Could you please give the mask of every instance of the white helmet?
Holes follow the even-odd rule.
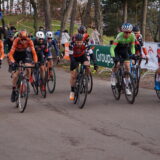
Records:
[[[41,39],[45,39],[45,35],[44,32],[40,31],[39,30],[36,34],[36,38]]]
[[[53,38],[53,33],[50,31],[49,30],[46,34],[46,38]]]

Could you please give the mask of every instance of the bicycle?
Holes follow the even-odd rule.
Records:
[[[32,85],[35,94],[38,95],[39,91],[39,87],[40,89],[40,91],[43,98],[46,98],[47,93],[46,90],[46,78],[43,79],[43,81],[40,73],[40,67],[38,67],[36,68],[32,71],[32,77],[30,79],[31,87]]]
[[[46,70],[46,74],[45,72],[46,78],[45,76],[47,86],[49,93],[53,93],[55,89],[56,85],[56,75],[55,70],[53,65],[51,71],[48,66],[48,62],[47,60],[45,64]]]
[[[132,75],[134,81],[135,91],[135,96],[137,96],[139,91],[139,85],[141,74],[141,70],[140,66],[138,62],[140,61],[141,63],[141,60],[146,60],[146,65],[147,63],[147,59],[145,58],[140,57],[142,56],[136,56],[132,58],[131,56],[130,65],[130,71]],[[133,61],[132,60],[134,60],[134,64]]]
[[[120,65],[118,69],[115,74],[116,81],[116,85],[115,86],[111,86],[113,94],[116,100],[119,100],[121,96],[122,91],[124,91],[126,99],[129,102],[127,103],[133,104],[135,100],[135,92],[134,81],[132,76],[130,72],[125,71],[124,65],[122,64],[124,64],[124,60],[121,58],[119,58]],[[129,89],[131,91],[131,95],[129,95],[126,93],[126,89]]]
[[[27,106],[29,91],[29,83],[27,79],[26,78],[24,73],[27,68],[35,68],[31,66],[25,66],[24,64],[20,63],[21,64],[17,64],[16,67],[16,69],[17,67],[19,71],[17,84],[16,85],[16,105],[19,110],[20,113],[23,113],[25,110]]]
[[[75,89],[75,93],[74,104],[77,104],[78,102],[78,106],[80,109],[84,108],[84,104],[85,105],[88,93],[88,79],[86,71],[86,65],[85,67],[82,63],[80,66],[80,67],[77,68],[77,73],[78,73],[76,81]]]

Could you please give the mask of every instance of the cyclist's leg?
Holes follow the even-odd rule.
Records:
[[[76,60],[77,59],[72,56],[70,56],[70,63],[71,61],[70,66],[70,74],[71,72],[70,82],[71,87],[70,98],[69,96],[70,100],[74,100],[74,89],[76,81],[77,75],[76,69],[78,66],[78,61]]]

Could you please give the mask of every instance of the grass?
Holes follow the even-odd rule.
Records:
[[[6,25],[7,25],[11,24],[16,26],[17,30],[20,30],[25,29],[29,32],[34,33],[33,22],[34,24],[33,17],[30,15],[26,16],[22,15],[6,15],[8,16],[4,16],[5,21]],[[55,31],[56,31],[60,29],[60,21],[58,20],[52,20],[51,27],[52,25],[52,30]],[[115,38],[111,37],[103,36],[103,41],[105,45],[108,45],[110,40],[112,40]],[[44,26],[44,23],[42,19],[38,19],[38,26]],[[74,32],[75,34],[77,30],[78,29],[78,25],[76,24],[75,23]],[[92,30],[93,29],[88,29],[88,33],[91,34]],[[66,28],[69,30],[69,25],[68,23]]]

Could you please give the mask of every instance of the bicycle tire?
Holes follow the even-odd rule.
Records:
[[[121,90],[120,79],[119,75],[120,76],[118,72],[115,74],[116,81],[116,85],[115,86],[111,86],[112,92],[114,96],[115,99],[118,100],[120,99],[121,95]]]
[[[87,74],[88,80],[88,93],[89,95],[92,91],[93,87],[93,78],[91,73],[90,72],[88,76]]]
[[[126,78],[123,78],[124,89],[125,93],[126,101],[127,99],[128,103],[133,104],[135,101],[135,96],[136,98],[135,93],[135,88],[133,78],[131,74],[132,73],[126,72],[124,73],[124,77],[129,77],[129,82],[128,86],[131,92],[131,95],[127,95],[126,91],[126,87],[127,87],[125,84],[124,79]]]
[[[53,75],[51,76],[49,76],[48,71],[46,73],[47,77],[46,82],[47,80],[47,85],[48,91],[49,93],[53,93],[55,91],[56,83],[56,75],[54,67],[52,67],[52,69]]]
[[[27,80],[25,79],[24,79],[20,81],[20,85],[18,91],[18,109],[20,113],[23,113],[25,110],[27,106],[28,99],[29,89],[29,84]],[[22,104],[22,100],[24,99],[24,104]]]
[[[85,103],[86,103],[88,92],[88,77],[86,75],[82,75],[79,80],[78,95],[78,97],[77,102],[78,100],[78,106],[80,109],[84,108]],[[84,93],[84,97],[82,96]]]
[[[135,90],[135,96],[137,96],[139,91],[139,73],[137,72],[139,72],[138,68],[134,68],[134,66],[131,70],[131,72],[133,79]]]

